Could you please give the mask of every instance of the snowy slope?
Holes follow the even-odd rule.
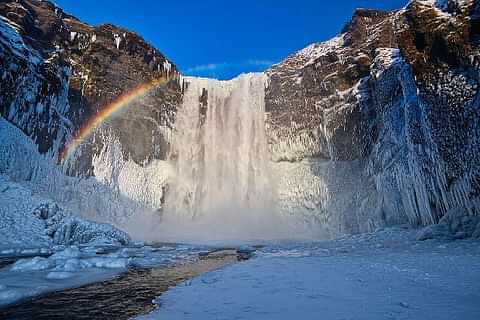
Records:
[[[33,195],[31,191],[9,180],[4,176],[0,176],[0,248],[4,248],[22,246],[33,246],[44,247],[52,245],[52,240],[46,233],[46,226],[44,222],[35,215],[36,210],[49,203],[46,200],[40,197]]]
[[[131,241],[127,234],[107,224],[100,224],[76,217],[72,213],[60,208],[55,202],[34,194],[31,190],[9,180],[4,176],[0,176],[0,227],[0,249],[7,248],[6,253],[10,249],[19,247],[28,248],[50,247],[54,244],[91,244],[95,243],[120,244],[127,244]]]

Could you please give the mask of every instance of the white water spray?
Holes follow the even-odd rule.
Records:
[[[169,238],[179,236],[189,240],[255,240],[287,237],[283,222],[275,207],[275,184],[271,176],[265,131],[264,100],[266,76],[262,74],[246,74],[229,81],[194,78],[186,78],[187,87],[182,105],[177,114],[176,128],[171,159],[176,171],[175,178],[168,191],[162,233]]]

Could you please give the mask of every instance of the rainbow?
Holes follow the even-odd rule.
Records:
[[[124,93],[116,98],[102,109],[90,119],[79,129],[73,139],[71,140],[65,145],[60,154],[60,161],[63,163],[71,157],[84,140],[90,136],[101,124],[110,119],[131,105],[132,102],[147,95],[153,89],[166,84],[176,78],[172,77],[164,77],[160,78],[157,78],[151,81],[144,83],[125,93]]]

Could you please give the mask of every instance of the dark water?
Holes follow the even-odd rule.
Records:
[[[170,288],[181,282],[194,277],[202,273],[216,269],[235,262],[239,257],[235,254],[227,253],[223,255],[203,256],[200,260],[186,264],[153,269],[131,269],[126,273],[114,279],[77,288],[54,293],[16,305],[0,311],[0,319],[50,320],[57,319],[112,319],[121,320],[148,313],[156,307],[151,301]]]
[[[14,263],[19,259],[16,258],[0,258],[0,269],[6,266],[10,265]]]

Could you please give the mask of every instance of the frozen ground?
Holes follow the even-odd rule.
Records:
[[[126,271],[128,267],[150,267],[170,264],[180,261],[184,262],[196,258],[199,251],[206,249],[204,248],[181,245],[174,246],[170,245],[153,246],[143,245],[126,247],[106,245],[102,246],[56,246],[42,251],[30,250],[18,250],[14,253],[18,255],[53,252],[52,256],[20,259],[15,263],[0,269],[0,307],[4,306],[45,293],[79,286],[108,279]],[[0,252],[0,259],[3,254],[12,254],[11,250],[4,250]]]
[[[439,240],[415,241],[416,231],[396,228],[323,243],[290,245],[264,248],[254,259],[206,274],[172,289],[156,301],[162,306],[153,313],[140,319],[198,320],[207,319],[289,319],[436,319],[480,319],[480,240],[463,240],[451,241]]]

